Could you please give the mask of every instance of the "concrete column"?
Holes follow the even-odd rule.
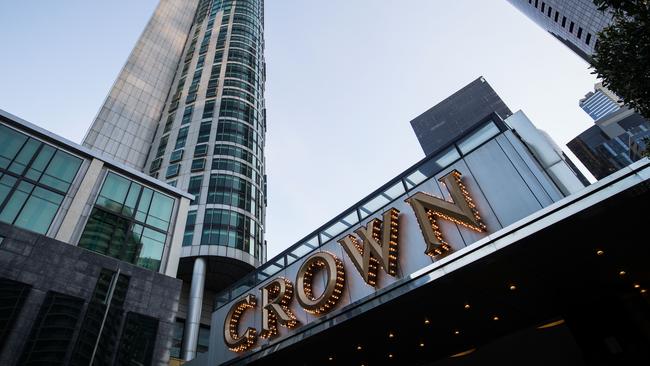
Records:
[[[204,258],[196,258],[194,263],[193,270],[190,293],[188,304],[187,318],[185,324],[183,343],[183,359],[187,361],[191,360],[196,356],[196,352],[198,341],[204,288],[206,273],[206,263]]]
[[[93,159],[75,195],[59,229],[55,237],[57,240],[72,244],[71,242],[79,221],[81,215],[85,206],[89,202],[92,191],[100,176],[104,164],[103,161],[97,159]]]

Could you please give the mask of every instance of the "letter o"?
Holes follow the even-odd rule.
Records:
[[[318,315],[326,313],[332,309],[338,302],[342,293],[345,283],[345,273],[342,261],[332,254],[328,252],[320,252],[314,254],[304,261],[299,270],[296,281],[296,287],[297,299],[304,310],[311,314]],[[316,272],[322,269],[326,270],[326,282],[325,289],[320,296],[315,296],[312,287],[313,277]]]

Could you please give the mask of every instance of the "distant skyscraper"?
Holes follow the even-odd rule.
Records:
[[[598,32],[608,25],[611,21],[611,16],[598,10],[592,0],[507,0],[514,6],[536,23],[550,33],[584,59],[588,61],[590,57],[594,52]]]
[[[619,97],[607,88],[602,85],[602,82],[595,85],[595,90],[586,94],[579,104],[582,109],[591,116],[593,120],[597,120],[620,109],[623,105]]]
[[[266,245],[263,237],[266,203],[266,184],[264,150],[266,126],[264,95],[265,72],[264,51],[264,0],[162,0],[137,44],[85,139],[84,144],[194,195],[189,211],[177,277],[184,281],[172,356],[188,360],[207,349],[207,335],[214,294],[264,262],[266,257]]]
[[[637,113],[626,108],[622,108],[603,117],[596,121],[594,126],[590,127],[568,143],[567,146],[597,179],[601,179],[641,158],[641,154],[645,147],[644,138],[650,138],[650,123]]]
[[[504,120],[513,114],[484,78],[480,77],[411,121],[412,127],[426,155],[436,151],[483,123],[490,114],[495,113]]]

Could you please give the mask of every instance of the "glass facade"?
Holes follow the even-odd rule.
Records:
[[[79,242],[79,246],[106,255],[156,271],[159,269],[166,241],[174,204],[174,199],[114,173],[110,172],[107,175],[87,223]]]
[[[263,153],[266,128],[264,98],[265,76],[263,26],[263,0],[200,0],[198,8],[173,89],[160,122],[152,151],[157,152],[148,162],[147,170],[151,175],[177,179],[179,188],[194,194],[187,230],[196,229],[194,233],[186,230],[184,245],[222,245],[241,249],[259,260],[263,259],[264,245],[263,235],[266,185]],[[232,217],[233,223],[224,224],[220,221],[222,216]],[[166,152],[168,141],[176,141],[174,150]]]
[[[42,234],[47,232],[81,166],[81,159],[10,128],[0,124],[0,221]]]
[[[611,16],[607,13],[600,11],[592,0],[507,0],[537,24],[548,31],[558,39],[587,61],[594,52],[598,32],[611,23]]]

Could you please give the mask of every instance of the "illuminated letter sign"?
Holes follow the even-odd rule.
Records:
[[[436,221],[438,219],[448,220],[463,226],[479,232],[485,231],[486,227],[482,222],[469,194],[461,180],[462,174],[455,170],[440,179],[439,181],[445,184],[454,202],[450,202],[443,199],[420,192],[405,200],[410,204],[413,209],[427,245],[425,253],[430,256],[436,256],[444,253],[450,250],[449,244],[445,241]]]
[[[341,295],[345,282],[345,273],[342,261],[329,252],[320,252],[314,254],[304,261],[299,270],[296,281],[297,289],[296,289],[298,301],[305,311],[317,315],[328,312],[331,308],[335,306]],[[317,297],[313,294],[312,283],[314,273],[321,268],[326,271],[326,279],[325,289],[321,295]]]
[[[365,227],[361,227],[354,232],[359,236],[360,240],[353,235],[349,235],[338,241],[343,247],[357,269],[367,284],[375,287],[377,278],[378,266],[381,264],[386,272],[393,277],[396,274],[397,260],[398,218],[399,212],[396,208],[392,208],[383,214],[384,222],[378,219],[374,219]]]
[[[273,337],[278,334],[277,323],[290,329],[295,327],[299,324],[295,316],[288,307],[293,297],[293,286],[291,282],[284,278],[280,277],[275,279],[261,289],[262,295],[262,329],[260,336],[265,339]]]
[[[237,352],[241,352],[245,351],[254,345],[257,339],[257,333],[256,329],[248,327],[242,336],[239,336],[238,326],[242,315],[247,309],[255,308],[256,304],[256,299],[254,295],[248,294],[247,296],[233,304],[226,317],[224,331],[224,341],[231,351]]]

